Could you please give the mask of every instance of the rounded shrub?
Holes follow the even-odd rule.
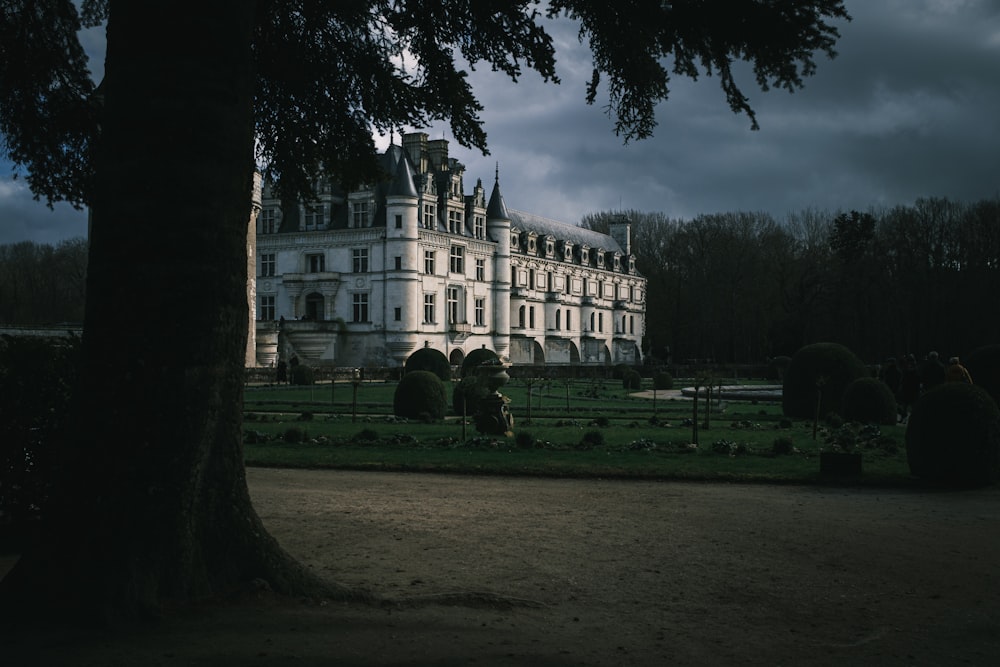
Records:
[[[929,482],[957,486],[981,486],[995,482],[1000,474],[1000,410],[987,391],[980,386],[961,383],[945,383],[928,391],[919,398],[909,418],[905,439],[908,464],[912,475]]]
[[[633,369],[627,369],[622,376],[622,385],[624,390],[637,390],[641,388],[641,376],[639,372]]]
[[[312,368],[303,364],[298,364],[291,367],[290,378],[291,385],[310,385],[314,384],[314,372]]]
[[[663,371],[654,375],[653,379],[654,387],[658,390],[666,390],[673,389],[673,376],[668,372]]]
[[[897,422],[897,407],[895,397],[888,385],[876,378],[870,377],[862,377],[854,380],[848,385],[843,398],[843,417],[849,421],[871,424],[893,425]]]
[[[783,386],[783,410],[786,417],[811,419],[815,416],[819,397],[819,416],[822,420],[830,412],[842,412],[842,399],[848,385],[856,379],[871,375],[864,363],[845,346],[835,343],[816,343],[801,348],[793,357],[786,371]]]
[[[451,367],[445,355],[438,350],[428,347],[424,347],[413,352],[407,359],[404,365],[405,375],[413,372],[420,371],[430,372],[437,376],[442,382],[448,382],[451,378]]]
[[[475,373],[475,369],[483,363],[496,363],[500,361],[498,355],[493,351],[486,348],[477,348],[470,352],[464,359],[460,369],[460,377],[464,378],[471,374]]]
[[[437,375],[429,371],[418,370],[406,373],[400,381],[395,390],[393,402],[395,416],[413,419],[426,420],[432,419],[438,420],[444,417],[447,404],[447,398],[444,384]]]

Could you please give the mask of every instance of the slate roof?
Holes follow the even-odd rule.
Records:
[[[541,236],[551,235],[557,240],[564,240],[572,242],[576,246],[586,245],[593,249],[602,248],[606,251],[624,253],[621,247],[611,236],[571,224],[553,220],[540,216],[508,208],[512,228],[517,228],[524,232],[532,231]]]

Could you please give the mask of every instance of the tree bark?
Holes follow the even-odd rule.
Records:
[[[210,0],[206,2],[140,3],[111,2],[97,194],[94,200],[84,338],[84,366],[74,416],[75,427],[60,456],[61,471],[40,541],[19,560],[0,588],[4,608],[24,619],[34,609],[49,617],[62,611],[77,621],[128,619],[233,589],[252,579],[265,579],[277,592],[329,594],[333,592],[285,553],[266,532],[251,504],[245,478],[242,445],[244,350],[247,335],[246,236],[253,173],[252,58],[254,3],[248,0]]]

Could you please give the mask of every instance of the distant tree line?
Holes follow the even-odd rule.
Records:
[[[61,242],[55,246],[26,241],[0,246],[0,324],[26,326],[65,323],[83,323],[87,262],[87,241],[80,238]]]
[[[775,356],[790,355],[805,344],[824,341],[841,343],[870,363],[912,352],[919,358],[933,349],[946,356],[966,353],[982,345],[1000,342],[1000,197],[969,204],[935,198],[883,210],[824,213],[808,209],[779,222],[767,213],[730,213],[699,216],[691,220],[672,219],[661,213],[605,212],[585,216],[582,226],[607,232],[609,222],[625,214],[632,222],[633,248],[639,271],[648,278],[647,321],[644,352],[658,360],[712,359],[721,363],[758,363]]]

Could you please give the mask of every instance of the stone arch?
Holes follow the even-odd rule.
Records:
[[[569,344],[570,362],[572,364],[577,364],[577,365],[581,363],[581,357],[579,349],[575,343],[571,341]]]
[[[463,351],[459,348],[454,348],[451,352],[449,356],[449,361],[450,365],[455,366],[461,366],[464,360],[465,356]]]
[[[532,362],[534,365],[545,364],[545,355],[543,347],[537,341],[533,341],[533,357]]]

